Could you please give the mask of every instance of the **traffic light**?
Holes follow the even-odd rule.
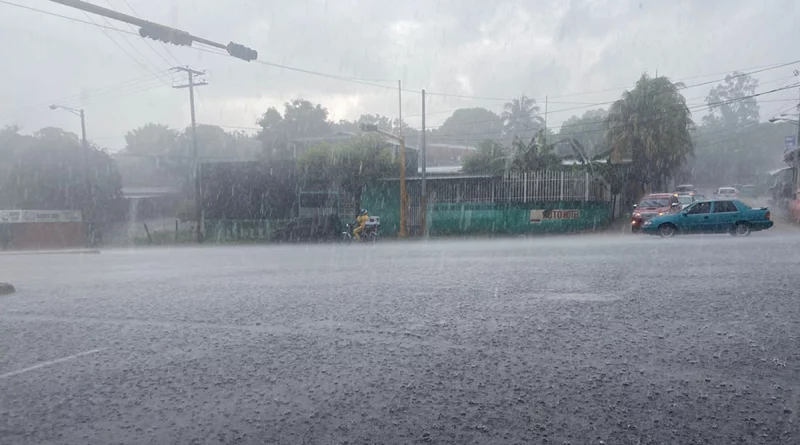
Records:
[[[368,132],[377,132],[378,128],[377,124],[373,124],[361,123],[360,126],[361,131]]]
[[[192,36],[186,32],[164,26],[153,24],[152,26],[146,27],[141,27],[139,31],[140,36],[167,43],[184,46],[191,46],[193,41]]]
[[[258,56],[258,52],[254,50],[243,45],[231,42],[226,46],[226,48],[229,54],[234,57],[239,58],[246,61],[256,60]]]

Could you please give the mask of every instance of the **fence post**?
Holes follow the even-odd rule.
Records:
[[[590,186],[589,179],[589,173],[587,172],[585,172],[585,201],[589,201],[589,190]]]
[[[526,171],[523,175],[523,202],[527,202],[528,200],[528,181],[527,183],[528,174]]]
[[[562,170],[560,173],[560,196],[559,200],[562,201],[564,200],[564,173]]]

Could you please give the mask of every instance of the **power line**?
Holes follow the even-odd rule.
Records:
[[[712,107],[719,106],[764,95],[786,90],[800,86],[800,83],[790,85],[763,92],[732,99],[704,104],[685,107],[690,111],[708,107]],[[607,121],[606,118],[601,120],[585,121],[574,124],[564,124],[560,126],[549,127],[551,129],[562,128],[581,125],[599,124]],[[657,113],[647,117],[651,118],[663,115],[668,115],[679,112],[683,112],[683,110],[679,110],[661,113]],[[467,135],[468,136],[497,135],[502,133],[502,129],[498,132],[495,132]],[[469,122],[461,125],[495,122],[492,120]],[[461,137],[461,135],[455,134],[440,134],[433,136],[438,138],[444,136],[450,136]]]
[[[162,54],[155,50],[155,49],[147,40],[143,40],[150,50],[165,62],[166,62],[168,66],[172,65],[173,63],[166,59]],[[148,58],[142,54],[127,40],[124,40],[132,47],[148,62],[149,62]],[[110,9],[115,10],[110,0],[105,0]],[[103,21],[108,24],[111,24],[107,18],[103,16]],[[130,28],[133,32],[135,29],[131,24],[127,24],[128,28]]]
[[[147,71],[151,72],[152,74],[157,75],[152,70],[132,55],[119,44],[106,30],[101,27],[101,32],[118,48],[126,55],[130,58],[141,67]],[[88,14],[84,12],[84,14],[91,22],[96,24],[93,19],[92,20]],[[165,81],[159,76],[159,78],[165,85],[169,86],[169,83]],[[135,51],[142,55],[135,47],[133,47]],[[106,23],[110,23],[105,17]],[[145,58],[146,62],[148,60]]]
[[[761,70],[759,72],[790,65],[800,63],[800,61],[795,61],[793,62],[788,62],[747,68],[742,68],[714,73],[681,78],[675,79],[675,82],[677,82],[716,75],[729,73],[741,70],[748,70],[752,69]],[[590,91],[573,93],[559,96],[553,96],[553,98],[573,97],[574,96],[585,95],[603,92],[617,91],[624,90],[635,87],[635,84],[622,87],[616,87],[607,89]],[[710,81],[713,82],[725,79]],[[697,84],[696,87],[703,84]]]
[[[253,60],[256,62],[264,65],[338,80],[393,90],[397,89],[391,86],[376,84],[365,79],[331,74],[308,69],[299,68],[261,60]],[[496,97],[474,96],[434,92],[427,92],[427,94],[440,96],[482,100],[511,100]],[[800,63],[800,60],[796,61],[757,67],[757,70],[749,73],[744,73],[734,76],[735,77],[746,75]],[[630,88],[631,86],[626,87],[569,94],[568,95],[554,96],[552,98],[559,98]],[[613,102],[601,102],[581,107],[577,107],[559,110],[555,110],[552,112],[562,112],[585,108],[592,106],[608,104]],[[73,19],[68,17],[50,13],[47,12],[0,0],[1,3],[17,6],[36,11],[58,16],[64,18]],[[197,49],[201,51],[210,52],[217,54],[222,54],[230,56],[230,54],[206,49],[201,49],[190,46],[190,48]],[[685,87],[688,88],[700,86],[725,79],[719,79]],[[421,93],[421,90],[409,89],[401,89],[402,91],[414,93]],[[684,80],[702,77],[706,77],[713,74],[708,74],[684,78]],[[115,28],[105,28],[129,34],[134,34]],[[97,24],[89,23],[98,26]]]
[[[8,110],[4,112],[0,113],[0,116],[7,116],[13,114],[20,114],[24,115],[33,112],[41,111],[42,108],[54,103],[59,103],[70,104],[86,96],[93,96],[102,95],[127,89],[139,87],[143,85],[157,80],[152,73],[149,75],[128,80],[96,89],[74,94],[48,101],[21,107],[13,110]],[[158,85],[162,85],[159,81]]]
[[[180,62],[163,42],[159,42],[161,47],[171,58],[175,64],[182,65]],[[123,0],[123,1],[135,16],[141,18],[136,11],[127,0]],[[156,51],[146,39],[145,43],[157,54],[161,57],[161,54]],[[165,59],[168,65],[172,65],[173,63]],[[134,29],[132,25],[128,24],[128,25],[132,30]],[[110,0],[106,0],[110,4]]]

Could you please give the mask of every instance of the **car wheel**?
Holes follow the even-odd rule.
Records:
[[[746,236],[750,235],[751,231],[750,227],[748,224],[744,223],[737,223],[734,229],[733,234],[742,236]]]
[[[676,232],[676,227],[671,224],[662,224],[659,228],[659,233],[661,237],[665,238],[669,238],[674,236]]]

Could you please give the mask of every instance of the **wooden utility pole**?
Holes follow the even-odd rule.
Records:
[[[189,88],[190,109],[192,134],[193,154],[193,166],[192,170],[194,177],[194,182],[195,190],[194,194],[195,208],[195,214],[197,225],[196,230],[197,242],[202,244],[203,240],[202,184],[202,174],[201,163],[199,162],[195,112],[194,93],[194,86],[208,85],[206,81],[194,82],[194,75],[203,75],[204,72],[193,70],[187,67],[175,67],[174,70],[186,72],[188,76],[188,84],[175,86],[173,88]]]

